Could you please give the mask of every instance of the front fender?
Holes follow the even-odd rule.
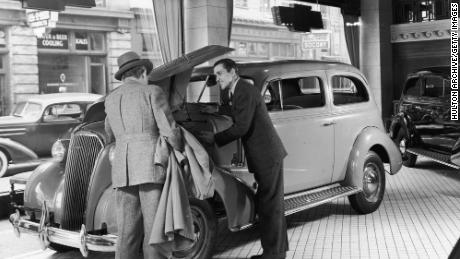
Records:
[[[225,169],[217,168],[213,172],[213,177],[215,184],[215,190],[223,202],[226,211],[228,223],[228,228],[233,231],[236,231],[254,223],[255,218],[255,214],[254,191],[252,190],[239,179],[229,173]]]
[[[107,190],[112,191],[111,184],[112,186],[111,177],[111,164],[109,160],[109,154],[111,147],[115,145],[114,143],[108,145],[100,152],[98,156],[89,182],[87,203],[85,225],[89,231],[95,229],[99,229],[102,227],[102,223],[98,220],[105,219],[107,216],[106,212],[107,204],[107,198],[111,197],[106,195]],[[115,210],[111,211],[108,211],[109,217],[111,213],[113,215]],[[101,208],[97,208],[101,206]]]
[[[24,194],[24,205],[25,209],[38,210],[42,208],[43,201],[46,201],[50,212],[54,212],[54,221],[59,223],[61,219],[63,202],[62,200],[64,188],[64,168],[63,163],[54,160],[50,160],[43,163],[35,169],[27,181]],[[40,215],[38,212],[36,216]]]
[[[7,152],[7,156],[8,155],[10,160],[15,163],[20,162],[33,160],[38,159],[38,155],[29,148],[18,142],[12,140],[8,138],[0,138],[0,149],[2,149]]]
[[[346,185],[356,186],[361,188],[363,185],[363,171],[366,154],[370,151],[374,151],[381,157],[382,161],[390,163],[390,174],[395,174],[402,168],[402,162],[401,153],[389,136],[376,127],[367,127],[361,131],[354,143],[349,159],[347,167],[347,172],[345,180]]]

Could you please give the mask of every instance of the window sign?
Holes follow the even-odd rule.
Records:
[[[88,50],[88,38],[87,33],[77,32],[75,32],[75,46],[76,50]]]
[[[48,34],[44,34],[43,37],[37,37],[37,44],[38,48],[47,49],[68,49],[68,33],[66,32],[61,32],[55,31],[57,32],[52,32]]]

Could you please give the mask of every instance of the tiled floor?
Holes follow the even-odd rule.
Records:
[[[346,198],[311,209],[288,217],[288,235],[291,249],[288,253],[288,258],[328,258],[332,259],[349,258],[427,258],[431,259],[446,258],[460,235],[460,172],[428,161],[420,161],[415,168],[403,168],[397,175],[391,176],[387,174],[387,190],[382,204],[378,211],[368,215],[358,215],[351,208]],[[225,222],[219,225],[219,231],[214,258],[246,258],[261,251],[255,228],[235,233],[228,232],[225,227]],[[14,259],[46,259],[82,258],[78,251],[61,254],[55,253],[49,250],[29,252],[23,254],[15,253]],[[113,258],[113,254],[99,254],[89,255],[93,259],[104,259]],[[18,245],[16,238],[4,236],[4,242],[10,240]],[[10,248],[14,246],[0,242],[0,256],[3,244]]]
[[[418,163],[416,168],[403,168],[397,175],[391,176],[387,174],[387,187],[384,199],[378,211],[368,215],[358,215],[349,207],[348,199],[344,198],[288,217],[288,235],[290,247],[288,258],[403,258],[446,258],[460,235],[460,172],[428,161],[423,160]],[[236,233],[230,233],[222,223],[221,231],[217,242],[215,258],[245,258],[261,252],[260,244],[258,240],[256,231],[252,229]]]

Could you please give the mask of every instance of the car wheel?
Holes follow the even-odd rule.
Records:
[[[6,154],[1,150],[0,151],[0,177],[2,177],[6,174],[8,166],[8,158]]]
[[[403,161],[403,165],[407,167],[413,167],[415,164],[417,159],[417,155],[415,155],[406,151],[408,146],[408,138],[404,130],[400,129],[398,133],[394,139],[395,144],[399,147],[402,157]]]
[[[375,152],[369,151],[367,155],[364,163],[363,172],[363,185],[362,192],[349,196],[349,200],[353,209],[359,213],[364,214],[371,213],[378,209],[383,199],[384,194],[385,190],[385,173],[382,160],[380,158]]]
[[[182,251],[174,252],[174,257],[179,258],[195,258],[204,259],[211,258],[217,230],[217,220],[213,209],[210,203],[206,201],[193,199],[194,200],[190,200],[191,210],[193,219],[194,230],[196,238],[195,244],[191,248]]]

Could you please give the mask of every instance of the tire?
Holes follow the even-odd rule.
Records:
[[[353,209],[361,214],[366,214],[371,213],[378,209],[383,199],[386,185],[385,178],[385,173],[382,160],[380,158],[375,152],[369,151],[367,155],[364,163],[363,172],[363,191],[359,193],[349,196],[348,198]]]
[[[7,172],[8,164],[8,158],[6,154],[0,148],[0,178],[4,176],[5,176],[6,172]]]
[[[213,248],[214,246],[217,229],[217,219],[211,204],[207,201],[192,199],[190,203],[193,220],[194,229],[197,236],[197,239],[194,245],[189,249],[182,251],[174,252],[174,258],[201,259],[207,259],[212,257]]]
[[[414,167],[417,159],[417,155],[412,154],[405,151],[407,148],[408,138],[406,134],[403,129],[400,129],[397,134],[395,138],[393,140],[397,146],[400,150],[403,162],[403,165],[407,167]]]

